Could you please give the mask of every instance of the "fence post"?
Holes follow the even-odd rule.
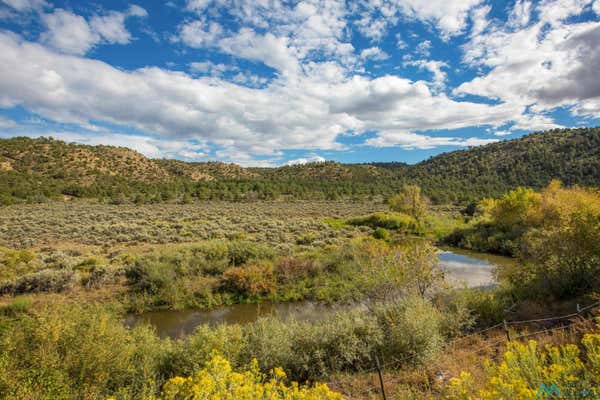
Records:
[[[511,341],[510,332],[508,326],[508,324],[506,320],[503,320],[504,329],[507,337],[507,341],[509,342]]]
[[[382,393],[383,400],[386,400],[386,396],[384,387],[381,369],[380,363],[377,354],[375,354],[376,368],[377,366],[378,375]]]

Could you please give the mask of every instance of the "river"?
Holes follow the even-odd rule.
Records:
[[[253,322],[262,316],[276,315],[282,318],[293,317],[298,320],[315,320],[341,307],[309,302],[287,303],[263,303],[257,304],[237,304],[208,311],[202,310],[175,310],[155,311],[126,316],[125,325],[131,326],[141,323],[148,323],[156,328],[158,335],[162,337],[180,338],[192,333],[199,324],[243,324]],[[489,287],[495,284],[493,270],[498,265],[515,262],[510,258],[472,252],[458,249],[442,248],[439,254],[439,265],[445,272],[446,279],[449,284],[456,287]]]

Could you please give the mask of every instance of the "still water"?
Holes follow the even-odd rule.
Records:
[[[344,308],[309,302],[299,302],[297,303],[279,303],[239,304],[208,311],[194,310],[172,310],[148,312],[137,315],[128,315],[125,321],[126,326],[133,326],[140,323],[147,323],[155,327],[160,337],[181,338],[193,332],[196,327],[202,324],[243,324],[253,322],[262,316],[275,315],[284,319],[292,317],[298,320],[317,320],[330,313]],[[515,262],[509,258],[477,253],[456,249],[440,249],[439,258],[439,266],[445,270],[446,279],[451,285],[459,287],[484,287],[494,285],[493,268],[498,265]]]

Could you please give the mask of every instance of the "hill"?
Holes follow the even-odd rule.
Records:
[[[568,185],[577,184],[600,187],[600,128],[580,128],[548,131],[470,149],[444,153],[414,165],[398,163],[345,164],[330,162],[269,168],[244,168],[237,165],[218,162],[190,163],[177,160],[150,159],[132,150],[120,147],[71,144],[49,138],[32,139],[24,138],[0,139],[0,203],[28,202],[69,196],[140,202],[174,200],[187,201],[195,199],[241,200],[286,198],[311,199],[357,198],[376,196],[388,196],[398,191],[405,183],[417,183],[436,202],[466,202],[486,196],[497,195],[520,185],[540,188],[556,177]]]

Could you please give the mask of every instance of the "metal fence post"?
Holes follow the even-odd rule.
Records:
[[[378,375],[382,393],[383,400],[386,400],[386,396],[384,386],[381,369],[380,363],[377,354],[375,354],[376,368],[377,366]]]

